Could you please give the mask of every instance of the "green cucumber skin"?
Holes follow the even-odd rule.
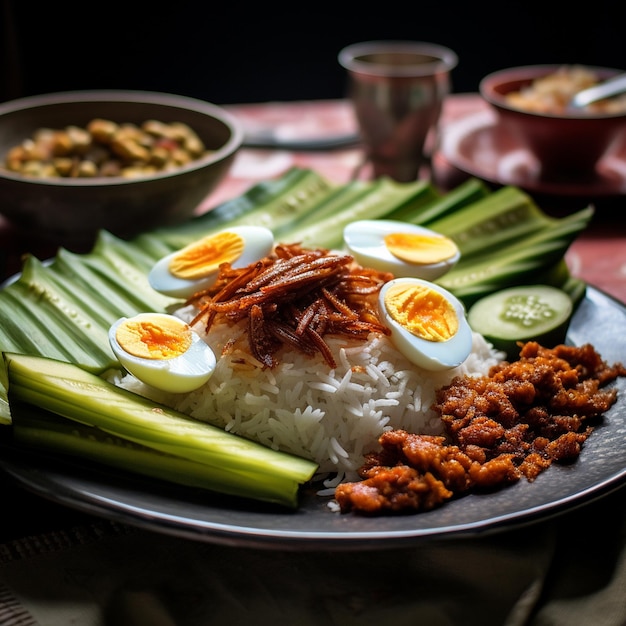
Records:
[[[373,186],[369,182],[356,180],[332,190],[323,198],[317,204],[314,211],[308,212],[297,217],[291,222],[272,228],[276,237],[281,240],[293,230],[297,228],[301,228],[324,219],[329,216],[333,216],[347,206],[358,201],[371,192]],[[291,243],[291,239],[287,243]]]
[[[469,310],[467,315],[470,326],[493,344],[494,348],[506,352],[508,360],[519,357],[519,342],[536,341],[549,348],[564,342],[566,334],[574,309],[574,302],[564,290],[547,285],[527,285],[513,287],[495,292],[475,302]],[[527,325],[522,325],[521,318],[525,318]]]
[[[91,255],[85,256],[60,250],[49,269],[51,274],[55,276],[56,281],[69,281],[82,294],[89,292],[97,295],[97,300],[101,309],[108,309],[107,321],[122,316],[130,316],[136,313],[157,309],[165,308],[175,301],[154,294],[146,282],[146,297],[139,297],[137,291],[123,288],[123,280],[116,280],[113,268],[105,259]]]
[[[166,454],[107,433],[97,428],[64,419],[35,407],[19,403],[15,408],[12,433],[14,441],[28,448],[80,459],[129,472],[179,485],[264,501],[293,508],[298,499],[298,486],[295,482],[276,485],[250,477],[245,480],[222,468],[194,462],[184,458]]]
[[[184,452],[191,445],[187,458],[197,457],[198,462],[206,462],[206,449],[198,451],[193,447],[198,440],[214,446],[223,445],[228,448],[224,456],[241,451],[248,454],[250,463],[259,463],[258,469],[262,472],[266,464],[290,472],[297,466],[302,468],[305,474],[311,469],[312,463],[284,453],[275,452],[262,445],[228,433],[217,427],[196,420],[123,389],[70,363],[34,356],[4,353],[8,365],[9,391],[16,389],[19,400],[29,402],[28,394],[42,398],[42,404],[47,394],[55,412],[84,423],[102,428],[125,438],[140,436],[144,444],[171,453],[173,448]],[[168,441],[171,434],[181,438],[173,442]],[[218,446],[216,453],[223,453]],[[41,408],[49,408],[44,403]]]
[[[337,211],[318,220],[307,220],[299,224],[298,222],[288,228],[280,231],[282,240],[286,242],[298,242],[309,247],[320,247],[330,249],[343,249],[343,230],[349,223],[362,219],[372,219],[383,218],[399,206],[410,206],[419,207],[433,199],[433,191],[430,185],[422,181],[402,185],[388,179],[384,178],[371,183],[367,192],[359,196],[356,201],[344,207],[342,211]]]
[[[91,371],[99,372],[116,364],[117,360],[111,351],[102,342],[102,328],[97,329],[99,339],[94,341],[89,328],[78,324],[72,324],[73,315],[68,313],[68,309],[61,309],[54,303],[56,296],[50,289],[46,288],[40,293],[23,275],[19,280],[7,287],[0,295],[0,315],[4,329],[11,332],[12,342],[3,343],[2,350],[30,354],[37,354],[74,362]]]
[[[478,299],[496,291],[518,284],[532,284],[537,281],[538,275],[563,260],[565,253],[578,234],[584,230],[595,213],[592,207],[588,207],[563,218],[551,220],[546,227],[528,234],[520,239],[510,243],[502,250],[490,250],[481,255],[466,258],[462,257],[457,266],[436,281],[463,301],[468,308]],[[569,270],[563,277],[563,284],[568,280]]]
[[[277,179],[258,182],[241,195],[225,202],[183,224],[172,227],[160,228],[144,234],[138,237],[141,247],[146,247],[145,238],[157,239],[161,245],[167,246],[170,252],[182,247],[212,230],[219,228],[233,221],[251,213],[255,208],[265,205],[279,195],[294,189],[309,177],[309,171],[301,168],[293,167]]]
[[[174,250],[181,248],[203,236],[213,233],[227,226],[251,224],[268,227],[276,232],[315,210],[316,206],[332,192],[335,186],[312,170],[297,170],[290,171],[284,180],[289,184],[280,184],[282,179],[270,184],[252,188],[245,194],[226,203],[187,223],[170,229],[155,231],[154,235],[160,238]]]
[[[92,309],[83,303],[80,290],[72,294],[71,283],[55,283],[51,271],[32,256],[27,258],[22,275],[12,287],[16,289],[21,288],[23,297],[36,310],[41,321],[41,334],[52,336],[62,344],[64,350],[67,343],[67,354],[74,355],[76,362],[91,370],[100,371],[115,365],[117,361],[108,344],[108,324],[103,316],[103,310],[95,311],[93,305],[94,297],[97,302],[99,296],[93,292],[85,293],[85,300],[91,301]]]
[[[37,406],[79,423],[98,428],[115,436],[213,469],[225,484],[222,489],[233,495],[244,495],[250,498],[250,489],[265,499],[269,491],[289,506],[295,506],[294,496],[299,486],[312,478],[318,467],[315,463],[286,453],[274,451],[260,444],[226,432],[221,429],[193,419],[122,389],[72,364],[35,356],[5,353],[4,360],[7,365],[10,399]],[[260,483],[258,491],[252,486],[256,482]]]
[[[432,200],[420,206],[403,206],[391,211],[386,219],[405,221],[430,228],[432,224],[450,214],[455,214],[467,206],[472,205],[488,196],[491,192],[485,183],[475,178],[470,178],[452,190],[442,195],[434,192],[431,194]]]

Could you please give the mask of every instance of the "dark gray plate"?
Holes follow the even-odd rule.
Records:
[[[595,500],[618,488],[626,478],[626,378],[617,380],[618,401],[587,441],[577,462],[567,466],[552,466],[533,483],[521,482],[497,492],[485,495],[468,495],[431,512],[399,516],[369,518],[334,513],[326,506],[329,500],[304,492],[300,509],[293,512],[170,485],[81,464],[70,464],[39,456],[27,456],[6,444],[0,456],[0,465],[22,486],[53,501],[92,514],[173,535],[229,545],[286,549],[384,549],[409,545],[429,539],[455,538],[496,532],[546,519]],[[590,287],[570,326],[568,341],[575,344],[592,343],[607,362],[625,361],[626,355],[626,306]]]

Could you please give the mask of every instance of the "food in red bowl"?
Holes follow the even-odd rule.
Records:
[[[485,76],[480,83],[479,90],[482,97],[496,112],[502,128],[512,135],[535,156],[539,165],[541,178],[545,180],[591,179],[595,177],[597,164],[626,130],[626,100],[618,97],[577,110],[568,108],[569,99],[578,91],[620,73],[617,69],[584,66],[538,65],[503,69]]]

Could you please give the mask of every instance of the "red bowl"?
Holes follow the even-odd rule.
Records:
[[[626,111],[618,113],[608,113],[581,111],[558,113],[542,113],[518,108],[509,102],[506,96],[532,84],[535,79],[553,74],[563,65],[538,65],[503,69],[492,73],[483,78],[479,86],[479,92],[484,99],[497,113],[502,130],[512,135],[534,155],[538,162],[542,180],[589,179],[594,177],[596,165],[626,130]],[[621,72],[615,69],[584,66],[602,80]]]

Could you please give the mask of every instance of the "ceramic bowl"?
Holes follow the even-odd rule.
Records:
[[[142,91],[83,91],[40,95],[13,100],[0,105],[0,212],[20,230],[37,239],[71,247],[90,245],[101,228],[123,238],[128,238],[150,229],[182,222],[194,215],[200,205],[226,176],[243,141],[243,131],[236,120],[222,108],[207,102],[177,95]],[[35,178],[6,168],[6,158],[10,150],[42,128],[63,129],[69,125],[84,128],[97,117],[118,123],[139,125],[148,120],[157,120],[168,125],[176,122],[186,124],[203,142],[205,150],[200,157],[174,168],[130,178],[121,176],[61,177]]]
[[[530,110],[510,101],[510,95],[533,85],[536,80],[553,75],[565,66],[556,65],[538,65],[503,69],[484,76],[479,85],[479,91],[482,97],[495,111],[502,131],[510,134],[537,159],[541,180],[580,180],[593,179],[596,174],[596,166],[626,130],[626,108],[618,112],[607,112],[599,110],[561,111],[548,111]],[[591,71],[600,81],[621,72],[616,69],[585,66],[576,66]]]

